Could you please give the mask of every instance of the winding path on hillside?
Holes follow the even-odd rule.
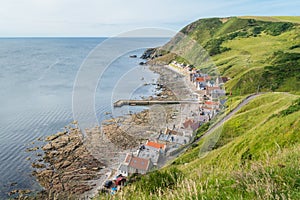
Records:
[[[208,135],[212,133],[213,132],[227,121],[236,113],[244,106],[250,102],[252,100],[257,97],[261,95],[263,93],[256,93],[258,94],[253,94],[248,96],[235,108],[221,120],[215,124],[201,137],[197,140],[197,142],[203,137]]]

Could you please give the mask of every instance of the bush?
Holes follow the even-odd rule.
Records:
[[[298,99],[290,106],[286,109],[281,111],[279,114],[281,116],[285,116],[291,114],[300,110],[300,98]]]
[[[296,44],[298,45],[294,45],[288,49],[292,50],[298,48],[300,48],[300,44]]]
[[[266,33],[269,34],[273,36],[275,36],[279,35],[284,32],[291,29],[294,25],[292,23],[278,22],[276,23],[267,23],[267,25],[265,29]]]
[[[200,138],[209,128],[210,126],[210,122],[208,122],[203,124],[197,129],[195,139],[193,140],[196,140]]]

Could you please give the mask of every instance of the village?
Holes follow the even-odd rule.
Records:
[[[173,61],[169,65],[165,66],[179,74],[184,75],[186,79],[186,83],[193,92],[192,96],[197,102],[196,107],[186,107],[188,115],[181,118],[180,124],[174,125],[171,127],[165,127],[164,131],[161,131],[155,135],[155,137],[148,138],[146,142],[140,145],[136,150],[126,154],[125,159],[119,165],[113,176],[112,180],[108,180],[104,183],[104,187],[109,190],[111,194],[115,194],[119,190],[125,185],[128,177],[135,174],[139,174],[143,175],[151,171],[162,167],[166,162],[166,161],[175,156],[180,152],[180,147],[187,145],[192,141],[195,131],[202,125],[213,119],[224,107],[226,93],[224,89],[224,84],[230,79],[226,77],[212,76],[204,73],[190,65]]]

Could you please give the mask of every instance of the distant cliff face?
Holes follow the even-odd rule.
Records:
[[[146,50],[140,58],[145,59],[150,59],[155,58],[155,56],[156,48],[150,48]]]
[[[254,92],[258,90],[263,91],[293,91],[298,92],[300,87],[299,79],[300,64],[299,66],[300,50],[300,26],[297,20],[300,22],[300,18],[284,17],[245,17],[241,18],[237,17],[231,17],[229,18],[217,18],[201,19],[190,24],[185,27],[166,44],[159,48],[147,50],[143,58],[149,59],[148,63],[153,64],[167,64],[174,60],[178,60],[192,64],[198,68],[207,68],[207,66],[216,66],[221,74],[231,77],[231,81],[226,84],[227,88],[235,94],[245,94]],[[291,18],[293,22],[287,22]]]

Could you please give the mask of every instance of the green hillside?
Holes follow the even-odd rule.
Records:
[[[159,171],[153,172],[143,177],[138,181],[127,187],[123,191],[118,194],[117,198],[134,199],[245,199],[300,199],[300,120],[300,96],[284,93],[267,93],[256,98],[246,105],[220,128],[210,135],[201,139],[199,143],[193,145],[182,155],[173,161],[170,165]],[[222,134],[213,150],[208,153],[205,157],[201,157],[201,149],[207,140],[215,135]]]
[[[232,91],[233,96],[227,97],[227,110],[215,120],[221,119],[249,95],[258,91],[263,93],[250,101],[221,126],[209,135],[205,134],[210,124],[203,125],[198,129],[196,134],[199,139],[189,146],[185,152],[162,169],[150,173],[144,176],[132,178],[135,180],[118,193],[113,199],[247,199],[300,199],[300,72],[300,17],[232,17],[230,18],[219,18],[201,19],[186,26],[169,42],[162,47],[155,50],[149,58],[149,63],[165,64],[175,60],[192,64],[196,67],[212,73],[218,73],[231,79],[225,85],[227,91]]]
[[[220,74],[232,78],[226,84],[227,91],[232,91],[233,95],[228,99],[226,113],[238,105],[247,95],[258,91],[267,92],[257,97],[244,106],[226,122],[212,133],[201,137],[208,128],[208,124],[199,128],[197,135],[201,139],[189,147],[186,152],[178,157],[161,170],[152,172],[145,176],[139,177],[131,184],[118,193],[115,199],[258,199],[300,199],[300,95],[300,17],[232,17],[230,18],[219,18],[201,19],[184,27],[170,42],[153,52],[149,62],[163,64],[175,60],[192,64],[202,70]]]
[[[215,66],[219,73],[232,79],[226,85],[227,91],[232,91],[234,95],[242,95],[252,93],[258,91],[285,91],[299,93],[300,81],[300,17],[232,17],[230,18],[219,18],[201,19],[186,26],[167,44],[161,48],[169,54],[162,53],[158,50],[160,56],[149,62],[169,63],[174,58],[181,61],[183,60],[199,68],[208,69]]]

